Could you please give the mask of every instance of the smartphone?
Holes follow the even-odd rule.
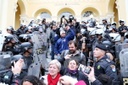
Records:
[[[89,74],[91,70],[91,68],[87,67],[84,69],[84,73],[85,73]]]

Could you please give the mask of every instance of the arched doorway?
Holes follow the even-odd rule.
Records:
[[[99,17],[99,13],[98,10],[92,7],[88,7],[84,9],[81,13],[81,19],[82,21],[86,21],[90,19],[91,18],[98,18]]]
[[[40,21],[41,20],[45,18],[47,21],[51,21],[51,16],[52,16],[51,12],[47,9],[41,9],[37,10],[34,14],[34,17],[35,19]]]
[[[58,22],[62,16],[66,16],[65,17],[67,20],[71,14],[72,15],[75,16],[75,12],[70,8],[64,8],[60,10],[59,11],[57,15],[58,17],[57,18]]]
[[[42,19],[45,18],[51,18],[51,15],[47,12],[42,12],[39,17]]]
[[[72,16],[72,13],[67,11],[68,12],[63,12],[58,16],[60,17],[65,16],[66,19],[68,19],[71,14]]]

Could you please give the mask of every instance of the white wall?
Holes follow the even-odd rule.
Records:
[[[127,14],[126,19],[126,24],[128,27],[128,0],[124,0],[127,2],[125,2],[126,10],[126,16]]]
[[[1,11],[0,16],[0,30],[5,31],[6,26],[7,22],[7,15],[8,11],[7,13],[8,9],[8,0],[0,0],[0,7]]]

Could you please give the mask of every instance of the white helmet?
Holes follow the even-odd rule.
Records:
[[[96,29],[97,28],[87,27],[87,30],[90,32]]]
[[[100,29],[103,29],[104,27],[104,25],[98,24],[96,27]]]
[[[96,34],[96,29],[94,29],[90,28],[93,30],[90,30],[89,35],[91,36]]]
[[[109,35],[112,39],[112,41],[116,42],[121,41],[121,35],[118,33],[110,33]]]
[[[96,34],[104,34],[104,30],[102,29],[96,29]]]
[[[128,33],[127,31],[124,35],[124,38],[128,38]]]

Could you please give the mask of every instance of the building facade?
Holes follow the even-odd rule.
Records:
[[[0,10],[1,8],[0,15],[0,30],[4,30],[9,26],[13,26],[16,30],[20,25],[21,23],[25,23],[26,25],[32,20],[39,20],[45,18],[46,18],[48,22],[53,20],[58,21],[59,21],[61,16],[65,14],[67,18],[69,15],[73,15],[77,20],[78,21],[84,21],[91,17],[95,18],[97,21],[101,21],[103,19],[108,19],[109,22],[117,22],[117,25],[120,19],[123,19],[126,23],[128,26],[128,0],[0,0]]]

